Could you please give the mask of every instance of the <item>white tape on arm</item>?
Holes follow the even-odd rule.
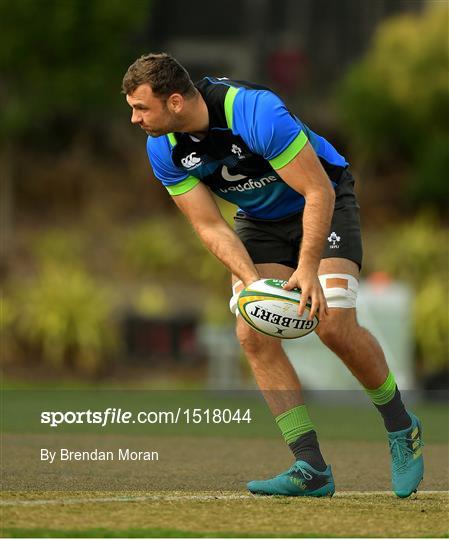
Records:
[[[351,275],[347,274],[326,274],[318,276],[329,308],[355,308],[358,289],[358,280]]]
[[[233,294],[230,300],[229,305],[231,313],[233,313],[236,317],[240,314],[239,313],[237,305],[238,299],[241,291],[244,287],[243,283],[240,279],[233,284],[232,288]]]

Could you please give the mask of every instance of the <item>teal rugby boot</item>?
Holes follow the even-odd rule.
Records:
[[[398,497],[403,498],[410,496],[412,493],[417,491],[418,486],[423,478],[424,468],[422,452],[423,443],[421,423],[418,418],[411,413],[409,413],[412,423],[411,427],[404,430],[388,433],[389,444],[391,456],[392,489]]]
[[[327,466],[326,470],[321,472],[316,470],[305,461],[297,460],[290,469],[271,479],[258,481],[252,481],[247,484],[247,488],[251,493],[263,495],[305,496],[315,497],[330,496],[334,495],[335,489],[331,467]]]

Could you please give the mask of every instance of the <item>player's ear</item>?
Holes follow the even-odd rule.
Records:
[[[167,106],[171,113],[179,114],[182,110],[184,105],[184,99],[182,95],[178,93],[174,93],[169,96],[167,100]]]

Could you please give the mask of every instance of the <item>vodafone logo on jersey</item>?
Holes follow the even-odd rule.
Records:
[[[225,164],[221,169],[221,177],[228,182],[240,182],[240,180],[246,180],[245,184],[240,184],[237,186],[231,186],[227,188],[220,188],[221,193],[227,193],[230,191],[250,191],[253,189],[259,189],[264,187],[267,185],[277,181],[276,176],[272,175],[265,176],[256,180],[254,180],[242,174],[231,174]]]
[[[200,165],[201,161],[201,158],[196,155],[196,152],[193,152],[181,159],[181,163],[184,167],[188,169],[192,169]]]
[[[256,180],[249,178],[245,183],[228,187],[230,188],[221,188],[218,190],[222,193],[235,192],[243,192],[262,188],[271,183],[276,182],[278,179],[273,175],[267,175],[269,176],[259,178]],[[247,176],[242,178],[248,178]],[[235,181],[239,179],[234,179]]]
[[[239,174],[231,174],[229,171],[227,166],[223,165],[221,171],[221,175],[223,179],[229,182],[234,182],[242,180],[249,177]]]
[[[228,182],[238,182],[242,180],[248,180],[244,183],[236,186],[231,186],[228,188],[220,188],[220,192],[225,193],[235,191],[241,192],[248,191],[255,189],[259,189],[265,187],[266,185],[277,181],[276,176],[272,175],[267,175],[269,176],[259,178],[255,180],[244,175],[238,174],[231,174],[228,169],[227,166],[223,165],[221,170],[221,174],[222,178]]]

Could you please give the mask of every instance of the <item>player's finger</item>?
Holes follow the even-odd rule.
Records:
[[[313,320],[314,316],[315,316],[320,308],[321,304],[319,295],[318,294],[314,294],[311,298],[311,306],[308,318],[308,320]]]
[[[320,313],[323,317],[327,317],[329,314],[329,309],[327,303],[327,301],[324,295],[324,293],[322,293],[322,298],[320,304]]]
[[[292,277],[283,285],[283,289],[286,290],[291,290],[295,288],[296,286],[296,279]]]
[[[301,295],[300,302],[298,308],[298,316],[302,316],[305,310],[307,303],[308,300],[310,296],[308,290],[302,290]]]
[[[310,307],[309,315],[307,318],[308,322],[309,321],[313,320],[313,318],[318,310],[318,309],[320,306],[320,304],[318,300],[314,299],[311,300]]]

